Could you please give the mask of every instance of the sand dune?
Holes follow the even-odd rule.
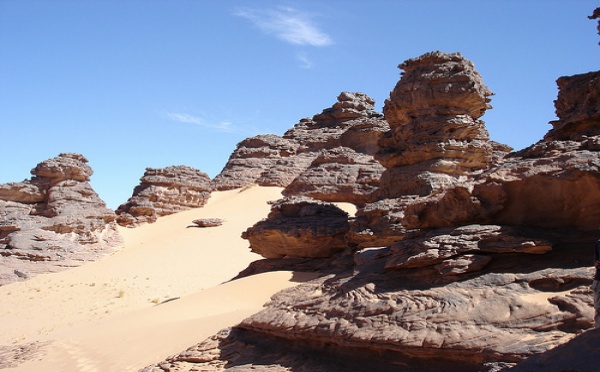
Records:
[[[122,229],[125,242],[124,248],[101,260],[59,273],[41,275],[27,281],[0,287],[0,345],[12,345],[41,341],[50,343],[34,360],[20,365],[15,371],[59,370],[64,371],[123,371],[134,370],[163,359],[168,355],[178,352],[259,310],[272,294],[309,276],[284,272],[270,273],[223,284],[261,256],[249,252],[247,241],[240,238],[241,232],[268,214],[269,206],[266,202],[280,198],[281,188],[254,187],[242,192],[235,190],[214,193],[205,207],[160,218],[156,223],[132,229]],[[226,221],[222,226],[202,229],[191,226],[193,218],[221,218]]]

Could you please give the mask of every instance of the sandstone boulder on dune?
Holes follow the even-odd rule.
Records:
[[[295,196],[281,199],[273,205],[267,219],[259,222],[245,231],[241,237],[249,240],[251,250],[267,258],[308,257],[316,258],[329,257],[335,253],[344,250],[347,246],[346,235],[348,231],[348,214],[332,204],[303,197]]]
[[[116,210],[118,224],[124,226],[134,226],[144,223],[153,223],[159,217],[171,214],[188,209],[201,207],[207,202],[211,192],[211,185],[209,176],[205,173],[191,167],[181,165],[162,168],[147,168],[143,176],[140,180],[140,185],[136,186],[130,199]]]
[[[35,274],[60,270],[79,265],[83,262],[96,259],[103,254],[110,252],[122,242],[116,229],[115,216],[88,183],[93,172],[83,155],[71,153],[62,153],[58,156],[40,163],[30,172],[33,176],[30,180],[9,183],[0,185],[0,285],[27,278]]]

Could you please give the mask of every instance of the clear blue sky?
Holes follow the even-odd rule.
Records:
[[[555,81],[558,77],[600,69],[600,37],[596,32],[596,21],[586,19],[600,3],[588,0],[505,0],[439,1],[345,0],[329,1],[153,0],[0,0],[0,183],[27,179],[31,168],[39,162],[67,151],[85,154],[94,170],[91,184],[112,209],[128,199],[146,168],[184,164],[200,169],[213,177],[218,174],[238,142],[253,135],[271,133],[281,135],[303,117],[309,117],[332,105],[341,91],[361,91],[374,98],[379,111],[399,78],[398,63],[430,51],[459,52],[471,59],[494,94],[492,106],[483,118],[493,139],[519,149],[538,141],[550,128],[548,121],[555,119],[553,103],[557,93]]]

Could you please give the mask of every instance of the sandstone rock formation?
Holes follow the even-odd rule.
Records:
[[[30,173],[34,176],[29,180],[4,184],[0,185],[0,285],[27,278],[38,273],[49,272],[80,265],[83,261],[92,260],[113,249],[122,242],[116,230],[115,213],[107,208],[88,182],[93,172],[84,156],[71,153],[63,153],[58,156],[40,163]]]
[[[221,173],[213,179],[214,190],[225,190],[239,188],[256,183],[266,186],[285,186],[310,163],[310,158],[298,157],[299,144],[292,140],[282,138],[275,135],[260,135],[246,139],[238,144]],[[278,172],[271,170],[275,167],[287,169],[287,172]],[[269,172],[274,173],[270,178],[265,175]]]
[[[207,202],[211,192],[211,182],[208,175],[196,169],[184,165],[162,168],[147,168],[138,186],[134,189],[132,197],[117,209],[117,223],[123,226],[133,226],[143,223],[153,223],[159,217],[171,214],[188,209],[201,207]]]
[[[489,106],[489,92],[471,63],[459,54],[432,52],[399,65],[406,70],[385,104],[384,115],[391,129],[379,138],[376,157],[385,168],[372,201],[361,201],[355,218],[348,218],[347,228],[341,213],[315,199],[290,197],[275,204],[269,217],[243,233],[255,251],[268,258],[251,266],[247,273],[274,268],[320,270],[321,278],[278,292],[263,310],[233,327],[144,371],[215,370],[250,370],[260,364],[261,369],[328,371],[363,370],[426,371],[532,371],[565,370],[590,371],[597,369],[598,332],[588,330],[593,324],[592,251],[600,225],[600,117],[598,113],[599,71],[558,79],[557,120],[542,141],[514,154],[508,147],[491,141],[480,118]],[[330,150],[286,189],[287,196],[302,193],[325,199],[315,189],[340,191],[330,184],[347,171],[329,167],[328,157],[340,156],[345,150]],[[326,147],[330,140],[318,136],[303,146]],[[309,173],[318,186],[310,188]],[[344,229],[318,233],[339,226]],[[350,228],[344,239],[341,231]],[[341,186],[350,183],[342,177]]]
[[[311,119],[307,118],[303,119],[281,137],[274,135],[261,135],[246,139],[238,144],[221,173],[213,179],[213,187],[216,191],[238,188],[251,184],[286,187],[298,176],[307,169],[323,150],[330,150],[341,146],[363,154],[372,155],[376,150],[376,144],[380,134],[388,129],[388,125],[374,109],[374,100],[362,93],[354,93],[344,92],[339,95],[336,103]]]
[[[347,246],[346,235],[348,231],[348,214],[334,205],[329,203],[321,202],[304,197],[295,196],[281,199],[274,204],[267,218],[245,231],[241,237],[249,240],[251,250],[267,258],[300,257],[310,257],[314,258],[331,257],[334,253],[344,250]]]
[[[205,218],[203,219],[198,219],[191,221],[198,227],[214,227],[221,226],[224,222],[224,220],[219,218]]]
[[[376,193],[379,188],[379,181],[384,170],[383,166],[370,155],[357,152],[347,147],[338,147],[333,149],[321,152],[308,168],[291,182],[283,191],[283,195],[305,195],[320,200],[332,202],[348,202],[357,205],[363,205],[376,199]]]
[[[372,246],[384,246],[401,239],[408,230],[417,229],[456,226],[482,221],[486,210],[476,201],[472,200],[471,191],[475,178],[494,165],[499,164],[511,148],[491,141],[483,121],[478,119],[489,106],[491,92],[483,83],[473,64],[458,53],[449,54],[438,52],[432,52],[405,62],[398,67],[406,70],[385,104],[384,114],[392,129],[382,136],[376,157],[386,169],[381,176],[378,200],[359,209],[356,218],[351,225],[350,242],[360,248]]]

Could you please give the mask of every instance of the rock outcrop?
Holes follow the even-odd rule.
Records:
[[[299,144],[295,141],[271,134],[269,135],[260,135],[246,139],[238,144],[221,173],[213,179],[213,189],[218,190],[226,190],[239,188],[256,183],[263,186],[285,186],[305,168],[310,164],[311,157],[298,156]]]
[[[0,285],[27,278],[38,273],[55,271],[70,267],[79,266],[82,262],[92,260],[111,251],[122,242],[115,226],[116,215],[108,208],[88,183],[93,172],[88,164],[88,160],[80,154],[63,153],[56,157],[39,163],[30,173],[34,176],[29,180],[4,184],[0,185]]]
[[[116,210],[118,225],[131,227],[144,223],[153,223],[159,217],[179,212],[188,209],[201,207],[206,204],[211,192],[211,181],[208,175],[196,169],[184,165],[162,168],[147,168],[143,176],[140,180],[140,185],[136,186],[130,199]]]
[[[302,195],[329,202],[348,202],[357,205],[363,205],[376,199],[376,194],[379,188],[379,181],[384,170],[383,166],[370,155],[358,152],[347,147],[339,147],[322,151],[306,170],[293,180],[283,191],[283,195]]]
[[[380,149],[375,156],[386,169],[382,174],[377,195],[379,200],[360,208],[351,226],[350,241],[359,248],[388,245],[403,238],[408,230],[456,226],[484,221],[484,216],[488,211],[472,198],[471,191],[476,178],[489,168],[502,162],[510,148],[489,140],[489,136],[483,121],[478,120],[490,106],[491,92],[483,83],[473,64],[458,53],[449,54],[438,52],[432,52],[405,62],[398,67],[406,70],[385,104],[384,115],[391,128],[379,141]]]
[[[379,136],[390,127],[374,109],[374,100],[362,93],[354,93],[344,92],[339,95],[336,103],[311,119],[307,118],[303,119],[281,137],[276,135],[261,135],[246,139],[238,144],[221,173],[213,179],[213,188],[218,191],[244,187],[250,184],[285,187],[310,167],[313,161],[319,157],[321,151],[342,147],[353,150],[359,154],[372,156],[376,149]],[[356,160],[362,163],[366,160]]]
[[[346,228],[342,214],[313,199],[285,199],[275,204],[271,215],[243,233],[255,251],[267,258],[246,272],[286,267],[319,270],[323,277],[277,293],[263,310],[233,327],[144,371],[174,371],[195,368],[206,370],[251,370],[255,362],[265,369],[277,371],[293,370],[330,371],[356,370],[499,371],[596,370],[598,341],[597,331],[581,332],[593,326],[592,253],[600,228],[600,117],[598,113],[599,71],[558,79],[557,120],[542,141],[513,154],[507,146],[490,141],[481,117],[489,105],[490,94],[470,61],[458,54],[432,52],[399,65],[405,72],[384,106],[384,115],[391,129],[379,138],[376,157],[385,168],[371,202],[363,199],[354,218],[348,217]],[[305,174],[323,189],[337,178],[325,159],[344,153],[338,150],[325,152]],[[288,195],[303,193],[322,198],[301,175],[286,190]],[[330,140],[317,136],[304,146],[327,147]],[[318,232],[339,226],[344,228],[324,233],[331,241]],[[342,240],[341,230],[350,230]]]

